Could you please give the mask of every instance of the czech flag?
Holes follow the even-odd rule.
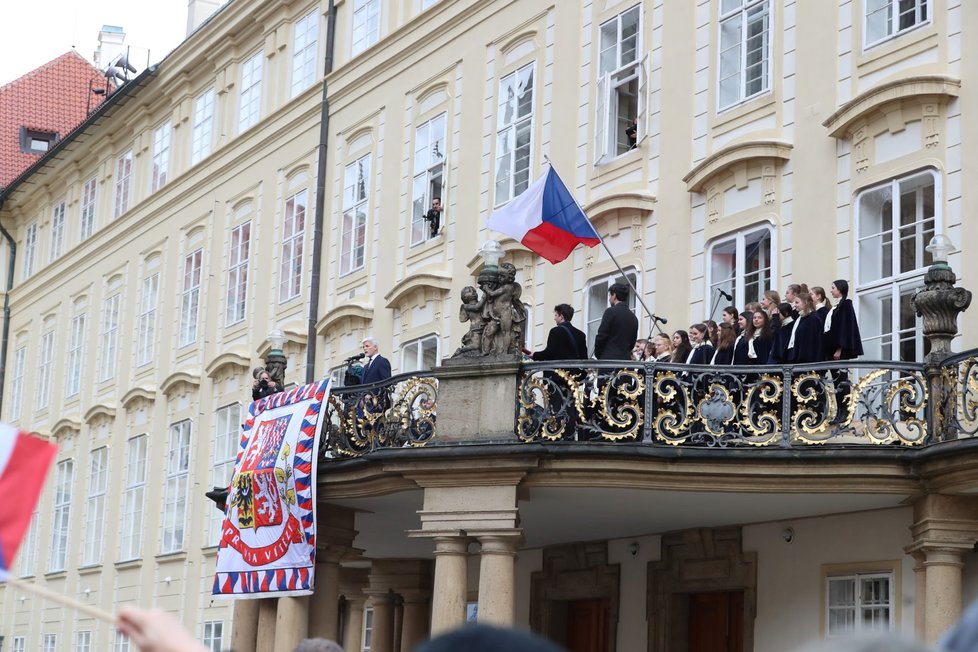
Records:
[[[0,497],[4,497],[0,504],[0,580],[4,579],[12,565],[14,556],[21,543],[44,484],[46,476],[57,451],[56,446],[36,437],[30,436],[6,424],[0,423]]]
[[[600,236],[552,167],[548,167],[548,172],[536,180],[523,192],[490,216],[487,225],[491,229],[507,235],[521,242],[525,247],[554,264],[566,259],[579,243],[591,247],[600,243]]]

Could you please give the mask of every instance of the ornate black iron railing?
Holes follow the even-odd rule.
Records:
[[[978,433],[978,356],[974,350],[947,358],[942,364],[939,377],[934,379],[933,384],[939,391],[939,401],[935,401],[933,412],[934,428],[940,439],[949,439],[974,436]]]

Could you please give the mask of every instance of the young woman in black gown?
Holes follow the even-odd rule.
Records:
[[[860,332],[852,302],[848,297],[849,285],[846,280],[838,279],[831,285],[830,292],[837,303],[827,314],[823,328],[824,357],[828,360],[842,361],[855,359],[863,354]],[[831,374],[835,387],[835,392],[838,409],[833,422],[845,421],[848,417],[850,409],[849,400],[851,382],[848,369],[834,369]]]

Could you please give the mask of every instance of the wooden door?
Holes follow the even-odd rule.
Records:
[[[610,608],[610,599],[589,599],[569,602],[567,612],[567,629],[566,646],[569,652],[609,652]]]
[[[743,652],[743,626],[744,596],[743,591],[729,592],[700,593],[690,595],[689,600],[688,635],[688,652]]]

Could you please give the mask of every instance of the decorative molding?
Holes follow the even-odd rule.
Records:
[[[51,430],[52,435],[56,438],[59,438],[59,434],[63,431],[69,431],[77,435],[80,431],[82,421],[68,417],[65,417],[56,422],[53,426]]]
[[[227,367],[238,368],[248,370],[251,366],[251,359],[243,352],[239,350],[231,350],[223,353],[217,356],[206,366],[205,371],[206,377],[215,378]]]
[[[445,293],[451,288],[452,280],[451,274],[440,270],[433,270],[413,273],[409,275],[396,284],[385,296],[386,308],[396,308],[417,292],[421,291],[432,290],[437,294]]]
[[[960,79],[951,76],[939,75],[927,75],[904,78],[884,83],[867,90],[845,104],[821,124],[829,130],[831,136],[840,139],[846,139],[855,124],[888,105],[910,98],[922,100],[958,97],[961,85]]]
[[[333,330],[346,320],[361,321],[365,323],[372,323],[374,312],[373,304],[359,303],[355,303],[351,302],[330,310],[316,325],[317,334],[324,337],[329,331]]]
[[[178,371],[169,375],[160,385],[160,391],[165,395],[169,397],[172,390],[180,384],[184,383],[194,388],[199,387],[200,383],[200,377],[199,373],[183,371]]]
[[[789,160],[793,145],[787,141],[777,140],[753,140],[730,145],[719,150],[705,159],[691,170],[682,180],[686,182],[688,192],[701,193],[707,186],[709,181],[738,163],[752,160],[765,159]]]
[[[85,413],[82,419],[84,423],[89,424],[100,415],[110,419],[114,419],[116,415],[116,407],[108,404],[101,403],[93,406]]]
[[[150,403],[154,402],[156,397],[156,391],[154,387],[150,386],[143,386],[139,387],[135,387],[126,393],[121,400],[120,404],[123,409],[128,410],[131,404],[139,399],[143,400]]]

